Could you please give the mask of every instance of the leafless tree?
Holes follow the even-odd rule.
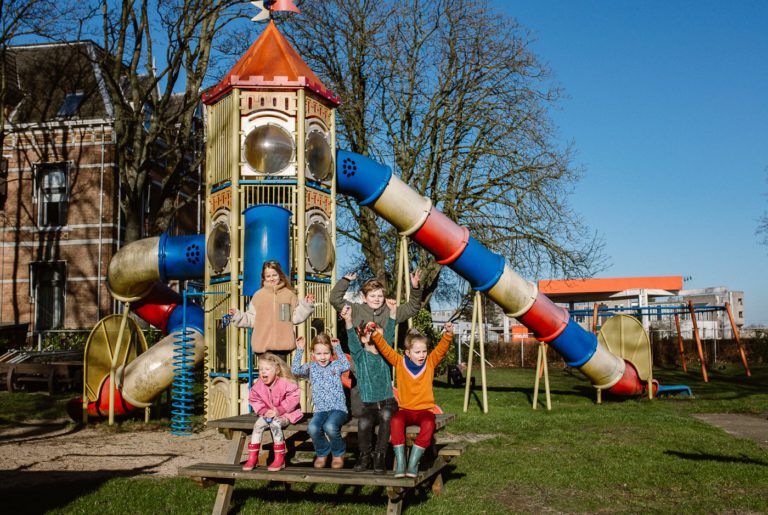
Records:
[[[10,55],[7,51],[8,46],[25,37],[53,37],[61,26],[51,24],[51,20],[57,19],[58,15],[69,10],[70,4],[66,1],[58,3],[52,0],[0,0],[0,107],[0,142],[4,141],[6,118],[6,108],[12,107],[20,99],[21,93],[13,82],[15,76],[13,72],[15,66]]]
[[[141,0],[133,2],[125,0],[121,3],[101,1],[102,38],[104,50],[100,64],[115,111],[118,162],[124,195],[120,203],[126,219],[126,241],[133,241],[141,236],[142,208],[146,202],[144,195],[153,170],[162,169],[160,189],[160,207],[148,217],[152,221],[151,234],[165,230],[179,206],[177,195],[186,179],[195,178],[202,155],[202,131],[195,129],[202,87],[211,61],[214,38],[222,27],[238,16],[241,3],[230,0]]]
[[[552,86],[548,70],[531,51],[528,34],[513,21],[476,0],[411,0],[401,1],[333,0],[301,3],[302,15],[291,20],[289,35],[310,66],[343,98],[338,113],[339,144],[392,165],[401,178],[427,197],[450,218],[470,228],[474,237],[505,257],[521,273],[587,276],[601,265],[602,240],[587,229],[568,204],[568,196],[579,174],[572,162],[572,149],[560,143],[548,113],[562,93]],[[340,232],[361,245],[366,264],[374,275],[386,280],[389,271],[393,270],[397,251],[395,230],[381,222],[367,209],[340,198],[349,215],[340,222]],[[441,267],[423,250],[418,254],[428,292],[437,288]]]

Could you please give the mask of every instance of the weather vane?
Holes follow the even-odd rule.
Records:
[[[262,21],[271,18],[272,12],[285,11],[300,13],[300,10],[294,5],[293,0],[256,0],[251,2],[260,12],[252,18],[252,21]]]

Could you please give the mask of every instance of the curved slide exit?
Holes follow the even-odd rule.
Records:
[[[181,295],[163,283],[169,280],[180,280],[202,278],[204,274],[205,244],[204,235],[171,237],[164,235],[135,241],[121,248],[110,262],[108,272],[108,286],[113,297],[123,302],[130,302],[130,308],[143,319],[161,330],[166,336],[123,368],[116,370],[117,384],[114,404],[115,414],[124,414],[150,405],[152,400],[172,384],[174,375],[174,345],[182,336],[185,320],[187,329],[187,339],[192,345],[194,366],[201,364],[204,354],[204,314],[201,307],[194,305],[187,305],[185,314]],[[98,389],[98,399],[88,404],[88,415],[97,417],[107,416],[109,408],[109,369]]]
[[[599,343],[595,335],[585,330],[571,319],[567,310],[554,304],[549,298],[539,292],[536,285],[523,279],[505,261],[504,257],[492,252],[472,237],[468,229],[455,223],[434,207],[430,199],[423,196],[392,173],[390,168],[359,154],[339,150],[337,154],[337,191],[356,198],[361,206],[367,206],[398,229],[399,233],[409,237],[436,257],[438,263],[449,267],[469,282],[472,288],[485,294],[503,309],[507,315],[516,318],[533,332],[538,340],[547,343],[562,355],[568,365],[579,369],[597,388],[616,395],[633,396],[642,394],[645,386],[631,363],[613,354],[603,345]]]

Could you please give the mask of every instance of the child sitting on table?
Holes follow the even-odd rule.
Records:
[[[347,419],[346,401],[341,380],[342,373],[350,369],[350,365],[337,339],[332,339],[325,333],[319,333],[313,339],[311,345],[313,361],[302,365],[301,361],[305,345],[305,337],[299,337],[296,341],[296,349],[291,370],[295,376],[309,379],[312,389],[312,398],[315,408],[314,415],[309,423],[308,428],[316,453],[314,468],[325,468],[328,455],[332,454],[331,467],[335,469],[343,468],[346,448],[340,429]],[[338,359],[332,362],[331,357],[335,350]]]
[[[395,473],[394,477],[416,477],[418,473],[418,464],[426,448],[430,445],[435,428],[435,414],[431,411],[435,406],[434,395],[432,385],[435,369],[448,351],[453,335],[453,327],[451,322],[447,322],[444,327],[445,331],[440,341],[433,351],[428,354],[429,338],[414,328],[409,331],[404,341],[405,355],[401,356],[383,339],[381,328],[377,329],[372,336],[372,340],[383,357],[395,367],[400,408],[391,420],[391,439],[396,460]],[[407,466],[405,460],[405,430],[409,424],[418,424],[420,430],[412,448]]]
[[[272,435],[273,440],[274,460],[268,467],[268,471],[278,471],[284,468],[285,443],[282,429],[300,420],[303,414],[300,408],[300,391],[283,359],[273,353],[265,353],[259,359],[258,365],[259,377],[250,390],[249,395],[249,403],[258,418],[254,425],[251,441],[248,445],[248,460],[243,466],[243,470],[248,471],[258,466],[258,456],[263,432],[268,428]]]
[[[359,455],[354,470],[360,472],[369,469],[372,463],[375,474],[384,474],[386,470],[386,453],[389,443],[391,418],[399,409],[393,394],[389,367],[371,341],[371,329],[354,327],[352,323],[352,310],[350,306],[345,306],[340,313],[345,322],[349,347],[355,366],[359,392],[362,403],[362,411],[358,416],[358,431]],[[386,302],[390,315],[385,332],[391,341],[394,331],[397,302],[389,298]],[[375,450],[373,450],[374,429],[377,423],[379,427]]]

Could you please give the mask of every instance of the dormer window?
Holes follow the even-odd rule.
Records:
[[[80,91],[81,92],[69,93],[67,94],[63,102],[56,115],[57,118],[69,118],[76,115],[84,98],[84,92]]]

